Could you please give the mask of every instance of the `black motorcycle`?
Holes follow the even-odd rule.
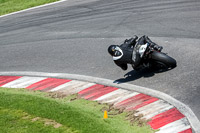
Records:
[[[143,45],[137,44],[135,47],[133,51],[132,60],[136,59],[137,55],[135,54],[138,54],[139,55],[141,60],[139,66],[140,67],[135,68],[132,66],[136,71],[141,69],[142,68],[152,68],[167,69],[171,69],[175,68],[177,64],[175,59],[174,59],[166,54],[152,47],[147,43],[145,44],[141,44]]]

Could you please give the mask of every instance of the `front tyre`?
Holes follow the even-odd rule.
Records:
[[[176,67],[177,63],[176,64],[176,60],[169,56],[161,52],[154,51],[151,55],[151,56],[153,63],[157,64],[155,65],[161,65],[159,66],[164,67],[171,68],[171,69]]]

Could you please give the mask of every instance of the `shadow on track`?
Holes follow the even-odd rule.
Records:
[[[154,76],[156,73],[160,73],[165,72],[170,70],[172,69],[158,69],[154,68],[156,69],[144,69],[137,71],[133,70],[129,72],[124,75],[124,78],[121,78],[114,81],[113,83],[115,83],[119,84],[128,82],[133,81],[139,79],[143,77],[146,78]]]

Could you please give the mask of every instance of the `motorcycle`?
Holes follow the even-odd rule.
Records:
[[[171,69],[175,68],[177,64],[175,59],[174,59],[166,54],[152,47],[147,43],[145,44],[141,44],[143,45],[138,44],[134,47],[132,58],[134,62],[136,59],[136,57],[140,56],[140,62],[138,66],[138,67],[135,68],[133,64],[132,66],[135,71],[142,69],[140,68],[152,68],[167,69]]]

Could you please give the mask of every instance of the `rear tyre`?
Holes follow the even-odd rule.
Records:
[[[177,65],[176,60],[169,56],[161,52],[154,51],[152,54],[152,59],[154,64],[157,65],[162,68],[171,68],[171,69],[176,67]]]

